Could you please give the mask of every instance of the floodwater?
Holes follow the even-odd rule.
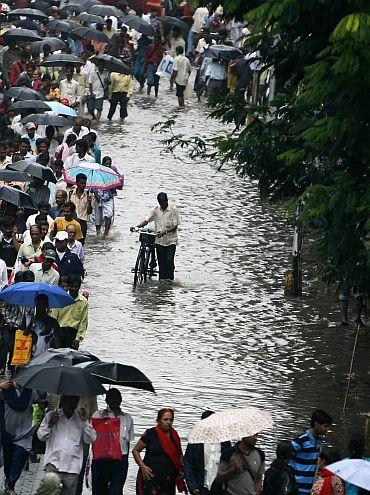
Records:
[[[178,129],[185,134],[208,135],[222,129],[222,124],[207,119],[207,110],[193,99],[185,111],[177,113],[176,97],[168,91],[166,82],[162,82],[159,100],[135,93],[132,99],[126,124],[121,125],[117,119],[110,124],[103,120],[98,129],[103,155],[111,155],[114,162],[126,176],[126,184],[116,200],[115,224],[110,241],[96,240],[92,229],[87,249],[87,288],[90,292],[90,321],[88,335],[83,346],[105,360],[114,360],[139,367],[152,381],[158,394],[127,388],[123,389],[123,409],[134,417],[136,440],[147,428],[155,425],[156,411],[163,407],[172,407],[176,410],[175,424],[185,447],[187,434],[204,409],[222,410],[229,407],[258,406],[268,409],[273,414],[275,426],[261,435],[259,443],[271,461],[277,440],[288,438],[307,427],[312,409],[319,407],[332,413],[335,423],[327,442],[344,448],[347,436],[354,430],[363,431],[365,414],[369,409],[368,391],[370,379],[368,368],[369,330],[359,337],[354,369],[355,374],[349,397],[347,418],[343,418],[341,412],[355,332],[354,324],[346,328],[339,325],[340,315],[335,296],[323,286],[306,282],[304,298],[290,299],[284,296],[283,278],[288,263],[292,233],[275,207],[261,200],[254,182],[237,178],[232,170],[217,172],[213,164],[185,162],[163,153],[161,137],[149,129],[165,114],[178,113]],[[129,234],[129,227],[145,217],[156,202],[156,193],[165,190],[180,210],[182,221],[176,258],[176,280],[172,287],[161,287],[155,279],[133,290],[131,271],[139,245],[137,236]],[[136,467],[132,458],[126,493],[133,493]]]

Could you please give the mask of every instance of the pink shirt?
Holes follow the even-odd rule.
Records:
[[[75,152],[75,148],[74,146],[70,147],[65,143],[63,143],[56,148],[56,153],[62,153],[62,157],[61,158],[63,162],[64,163],[65,163],[69,156]]]

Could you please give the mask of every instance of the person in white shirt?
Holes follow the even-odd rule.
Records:
[[[77,166],[81,163],[87,162],[94,163],[95,159],[88,153],[88,143],[84,140],[80,139],[76,141],[76,153],[72,154],[65,162],[64,168],[67,169],[73,166]]]
[[[8,285],[8,280],[7,267],[5,261],[2,259],[0,259],[0,290],[1,290],[6,286]]]
[[[187,55],[193,56],[192,55],[194,44],[194,38],[200,31],[202,27],[205,22],[205,18],[209,15],[209,11],[207,7],[198,7],[195,12],[193,16],[193,23],[192,27],[189,32],[188,37],[188,42]]]
[[[66,229],[66,230],[68,234],[68,242],[67,246],[71,252],[77,254],[77,255],[80,259],[83,264],[85,260],[85,259],[83,246],[81,242],[77,240],[76,239],[77,230],[74,224],[69,224]]]
[[[72,134],[72,133],[76,135],[77,139],[81,139],[90,132],[88,128],[85,126],[81,124],[83,124],[83,120],[81,117],[77,117],[73,126],[72,127],[67,129],[64,134],[63,143],[65,143],[68,135]]]
[[[128,456],[130,448],[130,444],[134,439],[134,425],[132,417],[128,414],[123,412],[120,407],[122,402],[122,397],[120,392],[117,388],[112,388],[107,391],[106,398],[107,408],[94,413],[93,418],[119,418],[120,422],[120,445],[122,457],[122,461],[98,460],[93,459],[92,464],[92,486],[93,494],[116,493],[122,493],[124,485],[126,480],[128,467]]]
[[[29,140],[32,152],[36,152],[36,140],[42,137],[40,134],[36,134],[36,129],[37,129],[36,125],[32,122],[28,122],[25,126],[26,132],[27,133],[21,136],[23,138],[28,138]]]
[[[55,251],[51,250],[46,250],[43,254],[43,259],[42,263],[33,263],[29,266],[29,270],[34,273],[35,277],[35,282],[40,282],[52,285],[58,285],[60,276],[58,271],[52,266],[56,259],[55,255]]]
[[[31,226],[36,224],[36,218],[39,214],[46,215],[49,226],[51,226],[53,222],[53,218],[50,216],[50,212],[51,206],[49,203],[43,201],[38,204],[39,212],[40,213],[34,214],[29,216],[26,222],[26,227],[28,230],[32,227]]]
[[[8,151],[8,146],[7,142],[2,141],[1,143],[0,141],[0,169],[5,169],[7,165],[11,164],[12,163],[12,159],[11,156],[7,155]]]
[[[105,68],[104,62],[100,61],[97,65],[97,71],[92,71],[89,75],[89,96],[87,100],[87,107],[89,112],[94,119],[98,123],[100,119],[103,107],[105,89],[108,88],[108,72]]]
[[[83,443],[90,444],[96,440],[97,436],[95,431],[87,420],[87,415],[86,411],[82,409],[76,411],[80,397],[70,396],[61,396],[60,401],[61,409],[47,413],[42,422],[37,433],[39,439],[46,442],[46,450],[44,458],[44,463],[46,472],[53,472],[59,475],[63,486],[60,495],[72,495],[76,493],[79,475],[83,462]]]
[[[70,107],[74,108],[79,105],[79,98],[80,94],[78,82],[73,79],[74,71],[73,67],[66,67],[66,79],[61,80],[59,84],[60,94],[60,100],[64,99],[68,99]]]
[[[189,78],[192,70],[190,61],[184,54],[184,48],[181,46],[176,46],[176,56],[174,60],[173,69],[171,77],[171,87],[174,81],[176,84],[176,95],[178,98],[178,102],[180,107],[185,107],[184,94],[185,89],[188,83]]]

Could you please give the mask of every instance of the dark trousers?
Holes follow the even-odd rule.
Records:
[[[159,279],[162,280],[166,279],[169,280],[174,280],[174,271],[175,269],[174,260],[176,249],[176,245],[174,244],[168,246],[164,246],[156,244],[156,249],[159,268]]]
[[[92,491],[93,495],[123,495],[123,488],[126,480],[128,468],[128,455],[123,455],[121,461],[92,460]]]
[[[9,328],[6,324],[0,328],[1,339],[0,358],[0,369],[4,369],[5,370],[7,362],[7,358],[9,350]]]
[[[119,102],[120,108],[120,118],[122,119],[127,117],[128,116],[127,109],[127,93],[123,92],[113,92],[112,95],[110,103],[110,107],[107,118],[111,120],[116,110],[118,104]]]
[[[85,220],[77,219],[77,220],[79,223],[80,224],[83,236],[83,237],[84,238],[79,241],[84,245],[86,239],[87,229],[87,221]]]
[[[3,454],[4,462],[4,472],[6,481],[8,488],[13,489],[20,476],[28,458],[28,452],[22,447],[15,445],[10,439],[2,437]]]

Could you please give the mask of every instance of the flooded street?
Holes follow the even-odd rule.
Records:
[[[175,425],[185,445],[188,431],[204,409],[219,410],[228,407],[253,405],[267,408],[274,415],[275,427],[261,435],[259,444],[267,451],[269,464],[277,440],[289,437],[306,427],[312,410],[318,406],[333,414],[335,424],[328,441],[343,447],[348,432],[362,429],[364,420],[361,415],[369,409],[368,390],[369,382],[368,365],[369,333],[360,336],[355,364],[356,374],[349,400],[347,422],[341,417],[346,375],[349,366],[354,336],[354,324],[346,328],[340,326],[339,308],[335,299],[324,287],[305,284],[305,296],[301,299],[289,299],[284,296],[284,272],[288,267],[291,233],[276,208],[260,200],[255,183],[237,178],[232,170],[219,173],[207,163],[185,163],[161,152],[160,136],[150,131],[151,125],[176,109],[176,97],[165,90],[166,82],[162,81],[159,101],[134,93],[127,122],[123,127],[117,120],[108,125],[104,119],[98,129],[103,155],[112,155],[114,164],[126,175],[126,185],[116,201],[115,225],[109,243],[90,235],[87,251],[87,288],[90,292],[90,325],[84,347],[102,358],[136,366],[152,380],[158,395],[124,388],[124,409],[134,417],[137,438],[148,427],[155,426],[156,410],[166,406],[175,408]],[[133,290],[131,271],[139,247],[138,236],[129,234],[129,227],[147,216],[161,190],[166,191],[179,209],[182,221],[176,258],[176,281],[172,287],[159,287],[156,279]],[[221,124],[206,119],[207,111],[192,100],[190,108],[180,114],[178,129],[185,134],[209,134],[221,128]],[[133,493],[136,467],[132,459],[126,492]]]

